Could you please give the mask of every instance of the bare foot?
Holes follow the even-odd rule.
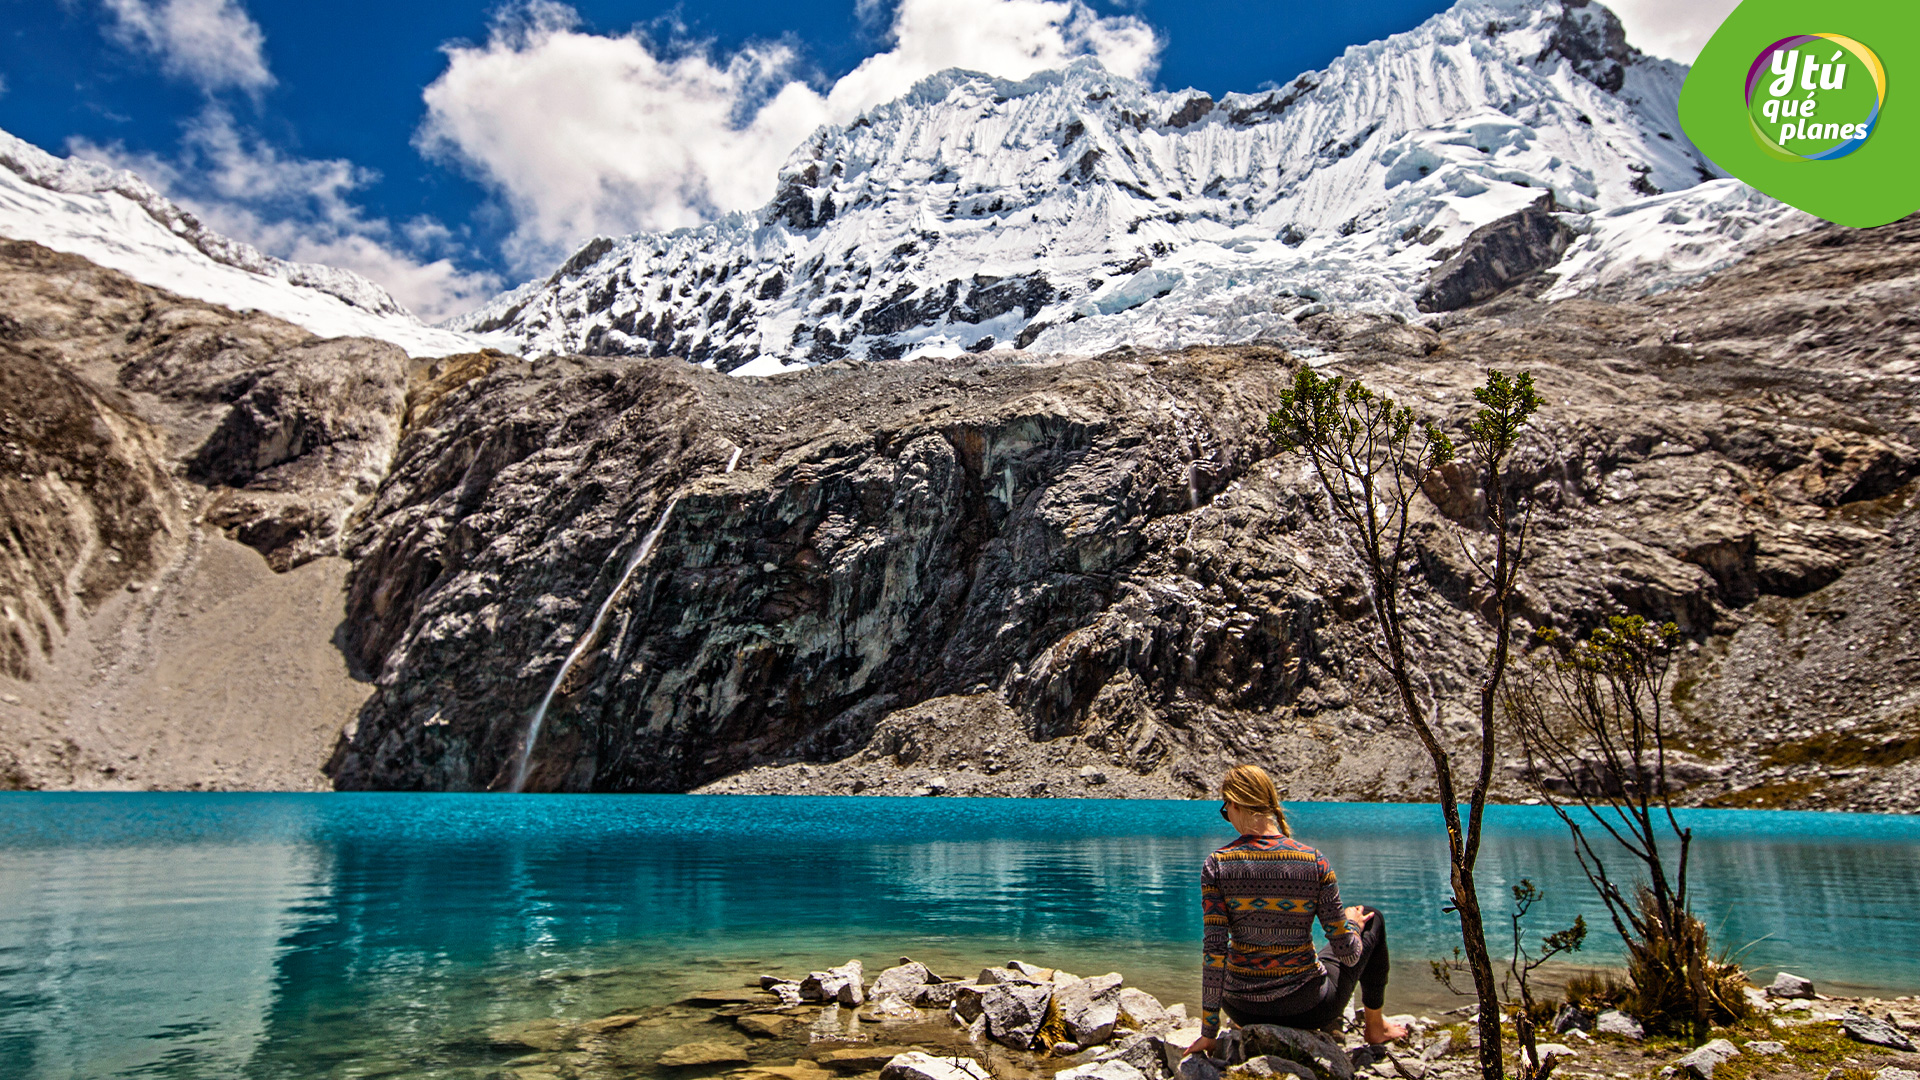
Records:
[[[1366,1009],[1363,1014],[1363,1037],[1368,1044],[1377,1045],[1397,1041],[1408,1036],[1408,1029],[1402,1025],[1388,1023],[1380,1010]]]

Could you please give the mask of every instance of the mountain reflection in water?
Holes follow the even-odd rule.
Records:
[[[582,1018],[670,1003],[692,991],[739,986],[761,971],[793,974],[859,957],[871,973],[905,954],[957,975],[1018,956],[1088,974],[1116,969],[1167,1002],[1197,1000],[1198,862],[1226,837],[1212,802],[600,796],[0,794],[0,1076],[42,1079],[104,1076],[206,1077],[489,1076],[510,1056],[487,1043],[488,1030],[541,1017]],[[1908,949],[1836,948],[1834,942],[1912,941],[1920,929],[1920,818],[1711,810],[1694,814],[1696,906],[1721,944],[1739,948],[1763,981],[1783,967],[1835,988],[1892,994],[1920,991],[1920,954]],[[1344,900],[1374,904],[1391,915],[1396,975],[1389,1006],[1427,1009],[1444,1003],[1423,961],[1450,952],[1458,924],[1443,912],[1447,871],[1437,810],[1422,805],[1296,804],[1289,808],[1300,838],[1325,850],[1340,875]],[[1529,922],[1542,933],[1585,913],[1595,929],[1589,963],[1616,960],[1603,914],[1587,893],[1563,829],[1544,808],[1493,807],[1480,882],[1494,928],[1508,887],[1525,875],[1548,891]]]

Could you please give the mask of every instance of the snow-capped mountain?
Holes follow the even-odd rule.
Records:
[[[363,336],[391,341],[417,357],[442,356],[505,343],[423,324],[376,283],[346,269],[281,260],[213,231],[136,174],[82,159],[57,157],[0,130],[0,237],[37,242],[55,250],[80,255],[145,283],[204,301],[269,313],[326,337]]]
[[[449,324],[465,330],[511,334],[530,352],[672,355],[746,374],[848,357],[874,359],[1010,347],[1060,352],[1255,340],[1302,341],[1294,320],[1327,304],[1411,316],[1429,271],[1475,229],[1551,195],[1575,235],[1558,292],[1672,286],[1732,261],[1754,244],[1806,227],[1812,220],[1721,175],[1681,134],[1675,106],[1686,68],[1633,50],[1612,12],[1586,0],[1465,0],[1414,30],[1349,50],[1326,69],[1264,94],[1157,93],[1086,61],[1018,83],[949,70],[843,127],[822,128],[791,157],[766,208],[695,229],[591,241],[555,272]]]

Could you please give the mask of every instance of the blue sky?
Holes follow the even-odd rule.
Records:
[[[1323,66],[1347,46],[1413,27],[1450,0],[1378,0],[1340,4],[1286,0],[806,0],[694,3],[527,0],[489,4],[418,0],[0,0],[0,127],[57,154],[77,153],[134,169],[224,231],[281,256],[344,265],[378,280],[423,316],[437,319],[475,306],[494,291],[542,273],[590,235],[686,225],[765,201],[779,161],[819,122],[841,122],[936,70],[956,63],[1014,77],[1084,54],[1163,88],[1250,92]],[[1693,8],[1728,9],[1732,0],[1706,0]],[[1667,31],[1651,17],[1645,31],[1634,39]]]

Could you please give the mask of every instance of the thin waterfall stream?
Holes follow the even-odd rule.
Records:
[[[517,794],[523,790],[533,751],[538,739],[550,703],[575,665],[593,648],[616,601],[622,596],[634,574],[651,554],[670,519],[679,499],[676,495],[667,504],[654,526],[634,551],[616,584],[598,610],[591,624],[570,652],[553,679],[532,716],[515,767],[509,790]]]

